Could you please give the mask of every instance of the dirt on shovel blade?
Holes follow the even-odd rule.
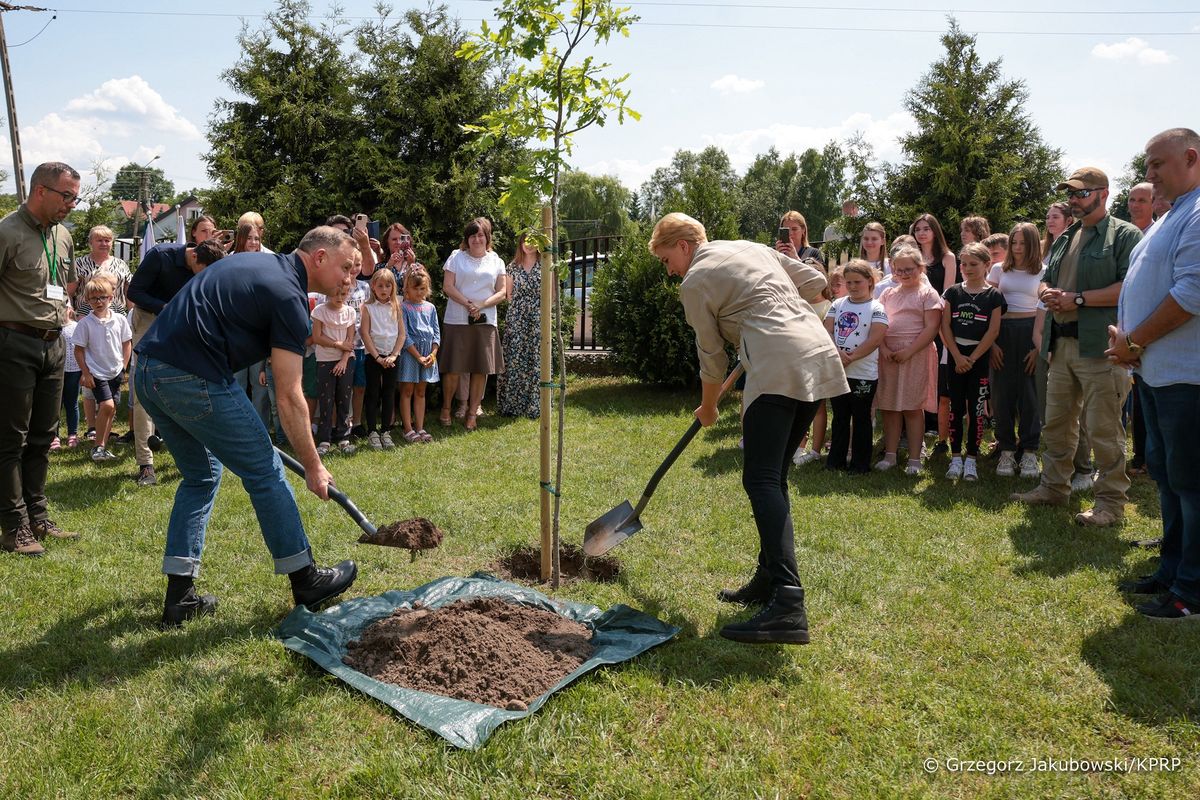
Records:
[[[470,598],[434,610],[419,606],[399,610],[367,627],[359,640],[348,642],[344,663],[360,672],[387,683],[519,712],[593,655],[592,631],[586,626],[544,610],[524,606],[498,598]]]
[[[360,543],[374,544],[402,548],[415,551],[436,548],[442,543],[444,536],[443,531],[427,519],[420,517],[399,521],[380,527],[374,537],[364,533],[359,539]]]

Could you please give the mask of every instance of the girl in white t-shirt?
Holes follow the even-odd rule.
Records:
[[[317,426],[318,454],[324,456],[334,443],[344,454],[352,454],[356,448],[349,442],[352,416],[353,369],[347,369],[355,349],[356,329],[356,312],[345,303],[349,287],[341,285],[312,311],[312,340],[316,350],[318,421]]]
[[[869,473],[872,442],[872,407],[878,381],[878,349],[887,331],[888,319],[882,303],[873,297],[875,271],[864,259],[853,259],[842,268],[847,295],[834,301],[823,322],[838,349],[850,389],[848,393],[831,399],[833,415],[831,447],[825,466],[830,469],[842,469],[861,474]]]
[[[373,450],[391,449],[395,446],[389,433],[394,423],[395,396],[398,368],[397,363],[406,338],[394,273],[389,269],[378,269],[372,275],[370,281],[371,298],[361,306],[360,332],[367,356],[364,370],[366,381],[364,407],[368,443]]]
[[[886,231],[881,223],[873,221],[868,223],[863,229],[860,239],[860,249],[859,258],[874,268],[881,279],[890,275],[890,262],[887,257],[888,249]]]

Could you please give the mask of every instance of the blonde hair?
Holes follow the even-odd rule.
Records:
[[[837,270],[841,272],[843,277],[850,274],[858,275],[868,280],[872,290],[879,279],[878,272],[870,264],[866,259],[852,259]]]
[[[923,254],[918,247],[907,245],[902,245],[896,249],[891,258],[893,272],[895,272],[897,264],[901,261],[908,260],[917,266],[919,273],[924,274],[926,265]]]
[[[803,234],[802,236],[801,247],[810,247],[808,235],[808,226],[805,217],[799,211],[793,210],[789,210],[782,215],[780,222],[780,227],[785,227],[787,222],[793,222],[797,223],[801,226]]]
[[[969,257],[987,266],[991,265],[991,256],[989,248],[981,242],[973,242],[962,247],[959,253],[959,260]]]
[[[905,247],[919,248],[915,238],[908,234],[901,234],[892,241],[890,255],[893,262],[895,259],[895,254]]]
[[[395,277],[389,268],[376,269],[369,280],[371,291],[367,303],[382,304],[376,297],[374,292],[377,284],[387,284],[391,290],[391,299],[389,303],[395,321],[400,321],[400,306]]]
[[[410,287],[416,289],[421,292],[423,302],[429,297],[431,291],[430,279],[427,271],[410,269],[405,276],[404,288],[406,292]]]
[[[1032,274],[1039,274],[1042,268],[1041,255],[1041,242],[1038,230],[1034,224],[1027,222],[1015,224],[1008,237],[1008,247],[1005,258],[1002,263],[1002,271],[1007,272],[1018,270]],[[1017,264],[1011,246],[1011,241],[1019,237],[1025,246],[1025,253],[1021,263]]]
[[[115,239],[114,231],[108,226],[103,224],[94,226],[89,230],[88,237],[89,244],[93,236],[100,235],[110,239]]]
[[[704,226],[700,222],[689,216],[680,212],[673,212],[662,217],[654,227],[648,246],[649,250],[652,254],[661,247],[670,247],[681,241],[688,241],[695,247],[708,242]]]
[[[263,217],[257,212],[253,211],[249,211],[244,213],[239,217],[238,222],[239,227],[244,224],[250,224],[256,227],[260,235],[262,235],[265,226]]]
[[[85,285],[84,290],[84,295],[85,299],[90,299],[93,293],[99,290],[105,292],[110,296],[114,294],[116,289],[115,281],[106,273],[96,273],[91,276]]]
[[[869,231],[876,232],[880,234],[882,241],[879,260],[881,265],[888,259],[888,245],[886,231],[883,225],[877,221],[873,221],[866,224],[860,236],[860,247],[859,258],[865,261],[870,261],[869,255],[866,253],[865,248],[862,243],[861,235]]]

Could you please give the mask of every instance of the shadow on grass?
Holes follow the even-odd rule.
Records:
[[[1121,538],[1121,527],[1091,528],[1075,525],[1072,520],[1079,502],[1074,501],[1067,507],[1032,507],[1026,510],[1025,521],[1008,529],[1015,552],[1027,559],[1027,563],[1014,568],[1014,574],[1020,576],[1035,572],[1052,577],[1062,576],[1084,568],[1103,570],[1119,568],[1129,549],[1129,543]]]
[[[1080,654],[1111,689],[1109,704],[1117,713],[1142,724],[1161,725],[1180,720],[1194,720],[1200,716],[1200,627],[1186,622],[1158,622],[1150,620],[1131,610],[1128,616],[1117,626],[1096,632],[1084,640]]]
[[[0,690],[15,692],[34,687],[54,686],[70,683],[92,684],[132,679],[164,663],[194,656],[220,646],[228,640],[263,633],[279,622],[279,614],[264,607],[256,610],[255,620],[248,622],[217,616],[188,625],[176,631],[158,631],[163,595],[144,593],[136,597],[122,598],[114,604],[97,604],[63,616],[42,633],[34,632],[30,641],[0,650]]]
[[[576,389],[568,388],[568,408],[574,407],[596,415],[619,415],[623,416],[656,415],[667,413],[689,414],[700,403],[698,390],[671,389],[658,386],[616,381],[599,385],[591,385]],[[680,429],[679,436],[685,431],[688,423],[684,422]]]
[[[96,467],[94,471],[89,471],[81,475],[77,473],[47,483],[46,494],[51,500],[55,508],[71,511],[75,511],[94,507],[98,504],[106,502],[120,491],[121,486],[127,481],[131,486],[137,471],[136,466],[131,460],[128,468],[117,464],[111,464]]]

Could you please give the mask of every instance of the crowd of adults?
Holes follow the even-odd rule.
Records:
[[[1160,568],[1122,588],[1157,596],[1137,609],[1151,618],[1183,619],[1200,612],[1200,481],[1187,462],[1197,445],[1200,370],[1200,136],[1186,128],[1156,135],[1147,146],[1147,180],[1129,191],[1130,223],[1109,214],[1110,179],[1099,169],[1083,167],[1058,186],[1067,199],[1048,208],[1043,233],[1027,222],[997,234],[983,217],[963,219],[957,258],[935,216],[923,214],[889,244],[882,224],[865,225],[856,260],[830,271],[809,242],[803,214],[787,212],[776,247],[708,241],[700,224],[678,213],[659,221],[650,248],[683,283],[680,295],[696,333],[704,391],[697,418],[711,425],[725,371],[724,344],[737,346],[747,373],[744,394],[745,484],[760,531],[760,566],[747,586],[722,593],[722,599],[765,606],[760,614],[721,633],[742,641],[807,641],[807,624],[793,546],[786,486],[788,468],[824,457],[827,467],[870,472],[874,410],[883,411],[884,435],[877,471],[893,468],[903,438],[911,475],[923,472],[926,428],[936,435],[931,456],[949,455],[949,479],[978,480],[985,417],[995,421],[995,473],[1041,479],[1011,499],[1028,504],[1065,506],[1072,492],[1091,488],[1096,502],[1073,518],[1083,526],[1115,526],[1123,521],[1130,473],[1146,468],[1159,487],[1163,525]],[[392,429],[408,443],[426,443],[426,384],[443,382],[439,422],[475,430],[488,375],[499,375],[498,411],[537,417],[539,252],[521,239],[508,264],[495,253],[488,219],[471,220],[444,268],[445,317],[433,311],[429,273],[415,258],[410,231],[395,222],[376,240],[368,234],[365,215],[329,217],[286,256],[270,252],[263,217],[249,211],[228,231],[205,215],[192,221],[187,241],[155,246],[134,272],[112,253],[113,232],[102,225],[88,232],[89,252],[76,258],[63,221],[78,200],[79,173],[55,161],[35,168],[28,200],[0,223],[0,548],[29,557],[44,553],[44,540],[77,538],[53,522],[45,492],[51,451],[87,444],[97,463],[114,459],[111,428],[124,370],[130,370],[131,438],[141,486],[155,485],[154,452],[166,443],[182,475],[169,521],[162,571],[169,577],[162,624],[172,626],[215,609],[216,598],[195,591],[206,527],[224,466],[238,474],[249,492],[277,573],[290,575],[294,600],[314,607],[344,591],[355,579],[354,563],[317,567],[274,444],[287,444],[297,454],[309,489],[325,500],[331,479],[320,458],[330,452],[393,448]],[[826,457],[825,399],[833,400],[833,437]],[[1127,421],[1133,429],[1134,461],[1126,465]],[[86,433],[79,435],[78,391],[82,391]],[[509,304],[502,338],[497,307]]]

